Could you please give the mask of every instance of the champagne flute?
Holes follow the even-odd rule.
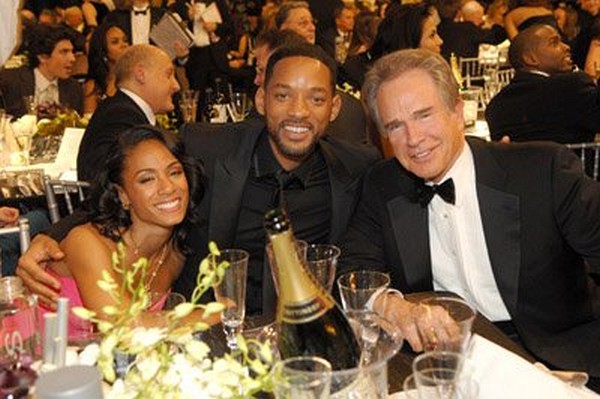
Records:
[[[230,98],[230,109],[232,118],[234,122],[239,122],[244,120],[247,114],[247,94],[242,92],[232,92]]]
[[[217,301],[223,304],[225,308],[222,314],[222,322],[227,341],[227,345],[232,351],[238,348],[236,336],[241,333],[245,316],[245,304],[246,288],[247,270],[249,255],[246,251],[235,249],[227,249],[221,251],[220,255],[216,258],[218,263],[225,261],[229,262],[229,266],[226,270],[222,280],[220,284],[213,287]]]

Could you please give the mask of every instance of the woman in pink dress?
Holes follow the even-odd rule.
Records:
[[[110,158],[106,160],[105,168],[93,184],[86,208],[90,214],[90,222],[74,228],[60,244],[65,256],[64,260],[50,265],[50,270],[60,278],[62,290],[61,295],[69,297],[72,306],[82,305],[102,316],[101,309],[106,305],[115,304],[115,300],[96,285],[103,272],[108,272],[120,286],[123,277],[113,269],[111,260],[120,240],[125,244],[124,267],[130,267],[140,256],[148,259],[145,284],[148,291],[166,295],[182,268],[185,255],[190,251],[185,242],[189,232],[197,223],[197,206],[203,194],[203,177],[200,167],[183,153],[183,146],[171,135],[149,126],[134,127],[121,135]],[[90,332],[88,327],[80,328],[83,324],[74,318],[71,322],[70,337]]]

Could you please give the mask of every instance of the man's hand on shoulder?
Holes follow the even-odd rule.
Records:
[[[31,292],[38,295],[40,302],[49,308],[54,309],[61,288],[58,280],[45,271],[45,267],[52,261],[58,261],[64,258],[64,254],[60,249],[59,244],[51,238],[42,234],[38,234],[32,241],[29,248],[19,259],[16,274],[20,277]]]

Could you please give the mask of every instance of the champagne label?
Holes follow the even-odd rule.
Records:
[[[328,311],[330,307],[328,307],[326,303],[318,297],[314,297],[307,301],[299,303],[287,303],[282,306],[281,313],[281,320],[288,323],[295,324],[310,322],[320,317]]]

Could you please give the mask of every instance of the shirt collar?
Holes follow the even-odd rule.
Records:
[[[460,154],[450,169],[440,181],[440,184],[448,179],[452,178],[455,188],[455,206],[458,207],[465,203],[465,197],[469,192],[468,186],[475,181],[475,173],[473,155],[467,142],[465,141]]]
[[[34,71],[35,84],[35,88],[37,92],[42,92],[46,90],[51,84],[55,84],[58,88],[58,79],[55,79],[51,81],[47,79],[39,69],[40,68],[35,68]]]
[[[119,89],[133,100],[142,110],[151,125],[156,125],[156,118],[155,114],[148,103],[137,94],[129,90],[122,88]]]
[[[545,72],[538,70],[528,70],[529,73],[538,75],[546,77],[550,77],[551,75]]]
[[[267,178],[274,175],[279,171],[283,169],[273,153],[268,137],[268,133],[265,129],[260,137],[254,150],[253,161],[255,176],[259,178]],[[305,188],[311,173],[320,162],[325,162],[319,147],[318,143],[316,147],[309,157],[296,168],[288,172],[297,177]]]

